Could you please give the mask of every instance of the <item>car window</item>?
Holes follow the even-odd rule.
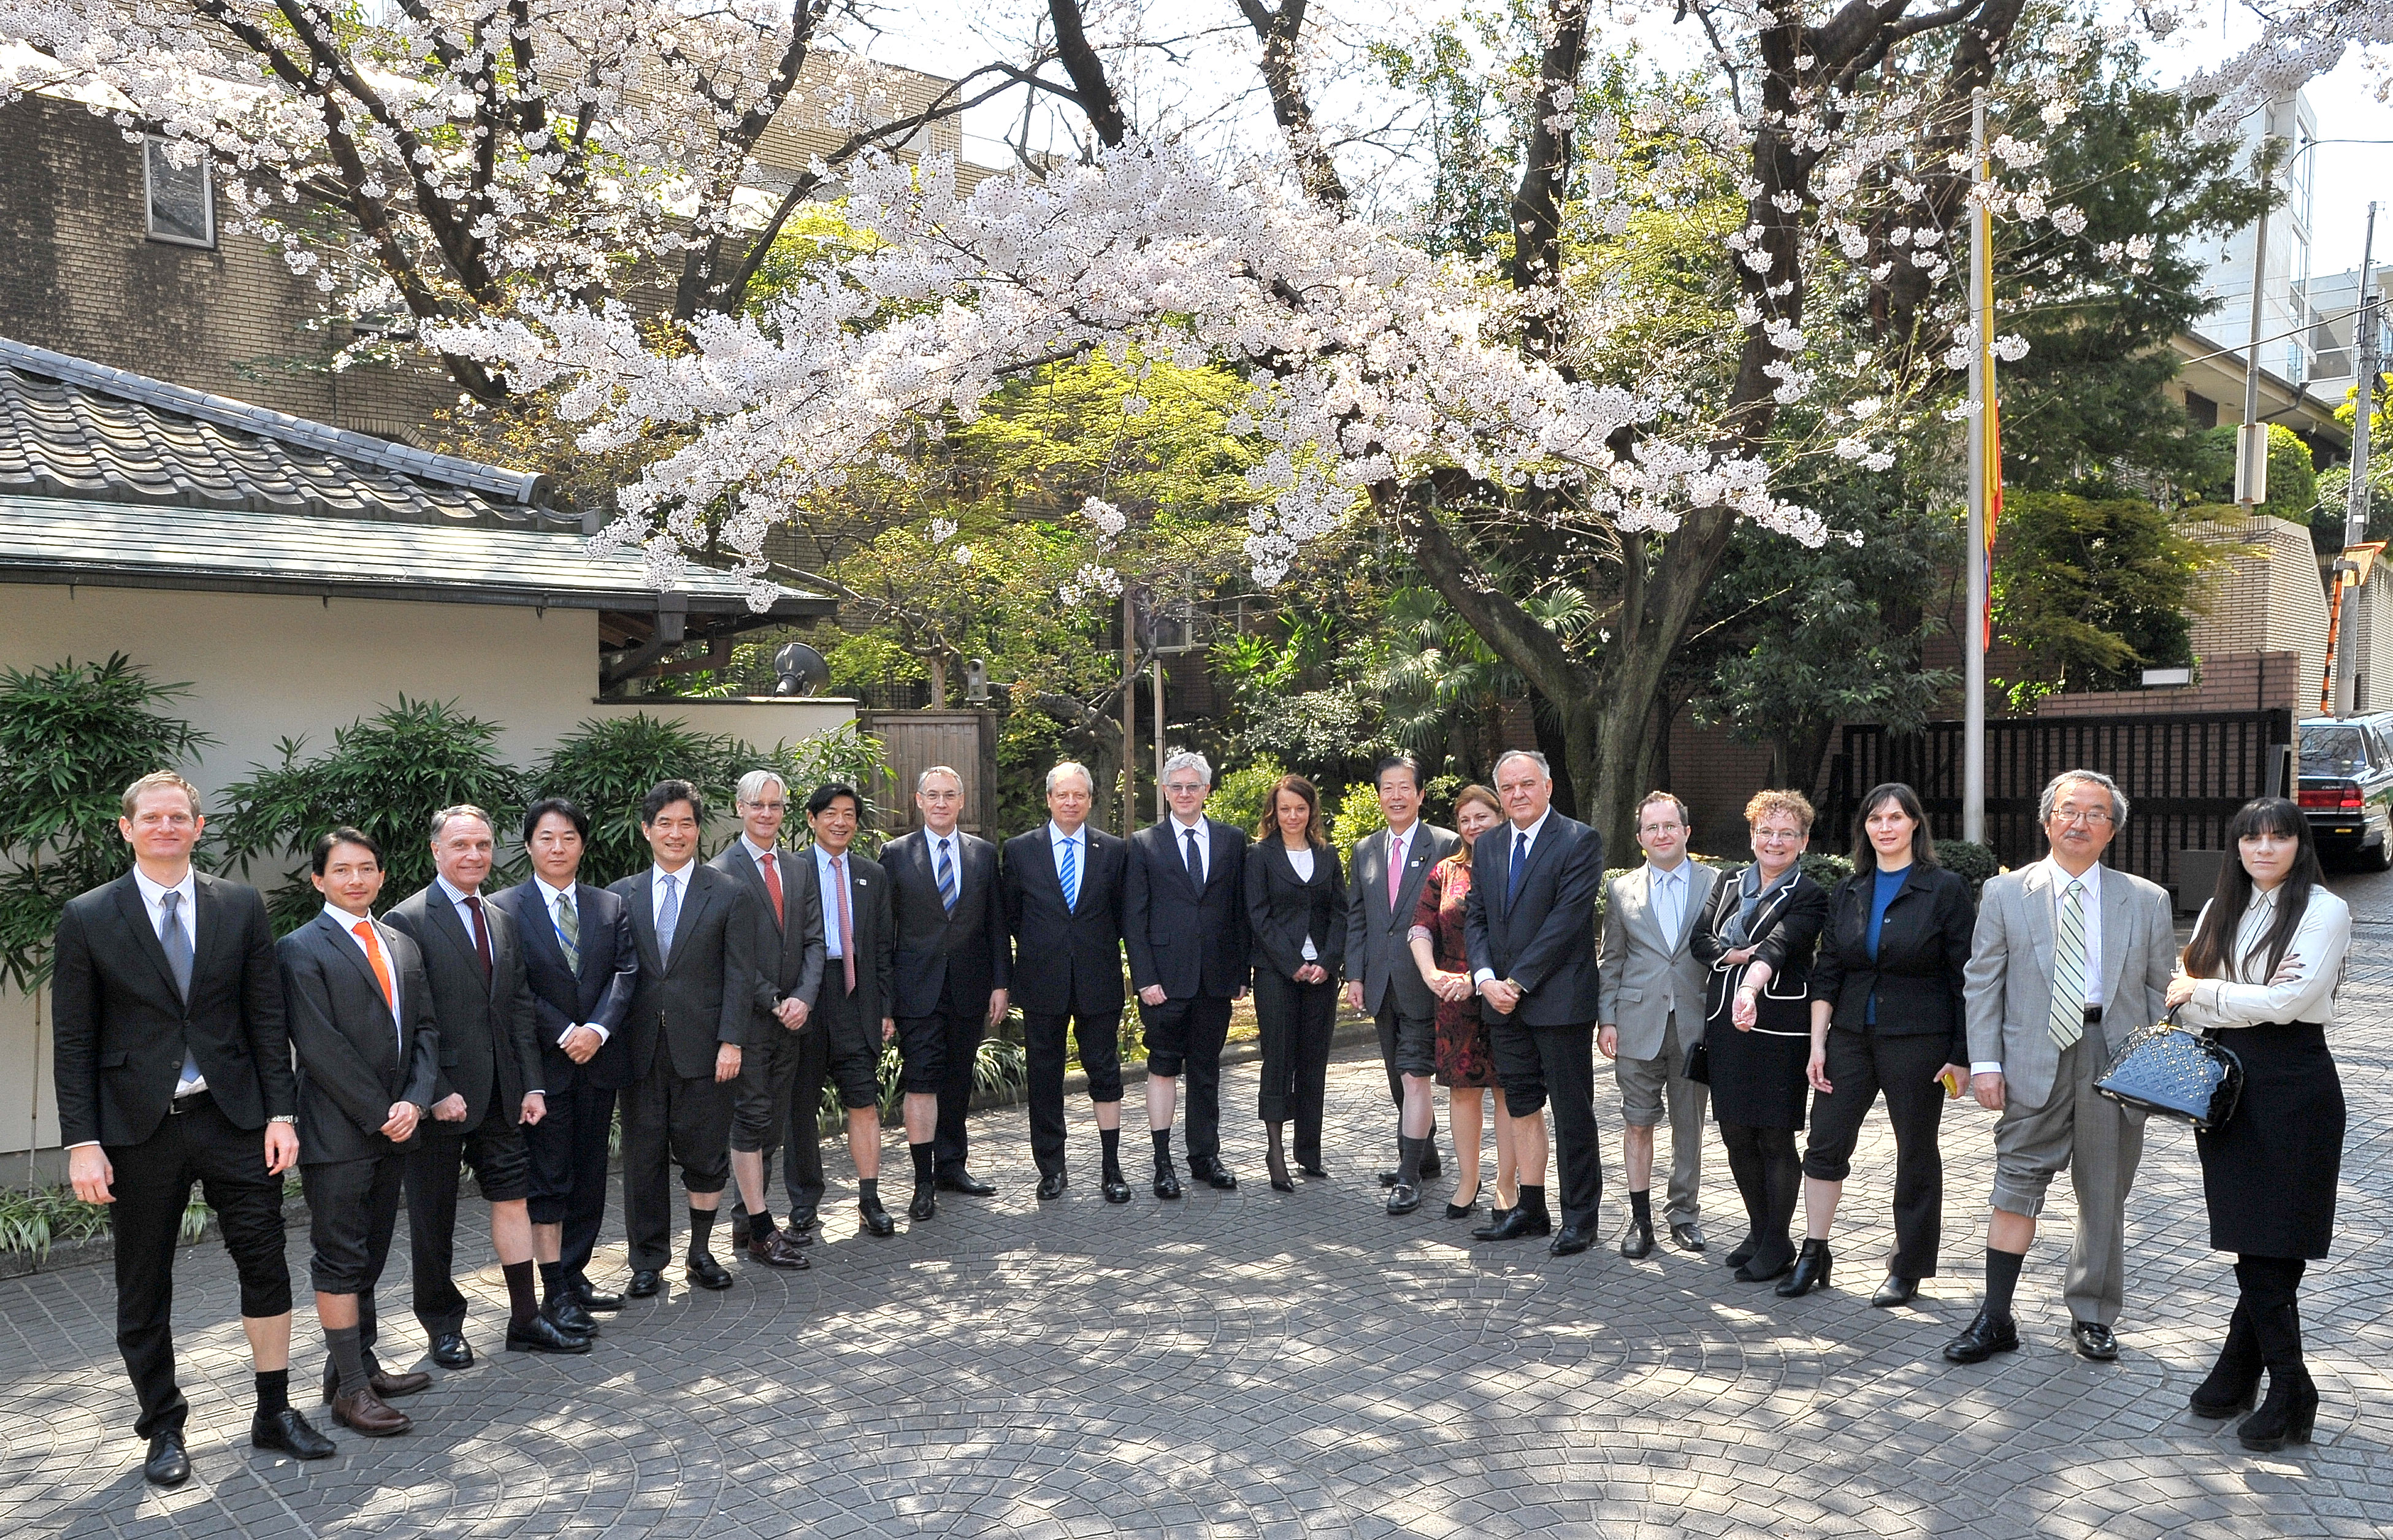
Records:
[[[2365,774],[2369,768],[2369,754],[2362,729],[2355,724],[2304,724],[2299,730],[2300,773],[2311,775],[2351,776]]]
[[[2381,767],[2393,759],[2393,728],[2388,728],[2387,724],[2380,723],[2369,726],[2376,763]]]

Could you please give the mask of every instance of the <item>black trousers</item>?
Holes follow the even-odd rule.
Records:
[[[985,1036],[988,1001],[985,995],[977,1003],[955,998],[951,978],[935,1012],[926,1017],[896,1019],[905,1062],[904,1091],[910,1094],[932,1093],[937,1096],[937,1118],[935,1138],[935,1169],[945,1176],[964,1170],[968,1154],[966,1125],[974,1087],[976,1052]]]
[[[1301,1164],[1319,1164],[1326,1096],[1326,1079],[1340,985],[1334,979],[1317,984],[1300,984],[1259,969],[1254,981],[1254,995],[1262,1051],[1257,1114],[1263,1123],[1294,1122],[1294,1152]]]
[[[522,1129],[530,1163],[529,1215],[533,1223],[561,1225],[561,1263],[568,1277],[582,1281],[604,1219],[608,1176],[608,1141],[617,1098],[616,1090],[594,1086],[588,1074],[577,1066],[566,1078],[550,1073],[546,1111],[541,1122]]]
[[[661,1270],[670,1257],[672,1231],[670,1164],[680,1166],[684,1190],[692,1194],[720,1194],[728,1180],[732,1094],[730,1086],[707,1077],[686,1079],[677,1076],[661,1044],[648,1071],[626,1089],[621,1105],[624,1202],[631,1266],[634,1272]]]
[[[1882,1090],[1885,1096],[1897,1151],[1893,1210],[1897,1245],[1889,1263],[1890,1272],[1915,1279],[1935,1276],[1941,1242],[1942,1170],[1938,1131],[1947,1097],[1934,1077],[1944,1064],[1949,1040],[1942,1033],[1889,1037],[1873,1031],[1836,1028],[1828,1034],[1824,1069],[1834,1094],[1814,1094],[1811,1135],[1803,1164],[1804,1174],[1819,1181],[1842,1181],[1848,1175],[1863,1121]]]
[[[1755,1259],[1766,1269],[1793,1254],[1789,1225],[1799,1194],[1802,1168],[1792,1129],[1746,1125],[1724,1121],[1718,1125],[1731,1171],[1747,1214],[1749,1233],[1756,1244]]]
[[[1594,1223],[1602,1189],[1600,1137],[1593,1107],[1593,1024],[1550,1026],[1526,1026],[1512,1017],[1490,1017],[1490,1045],[1498,1080],[1506,1094],[1506,1111],[1514,1117],[1533,1116],[1551,1103],[1560,1208],[1564,1225]]]
[[[1426,1077],[1434,1075],[1434,1018],[1407,1018],[1399,1011],[1396,990],[1392,983],[1385,992],[1375,1020],[1380,1051],[1393,1100],[1400,1114],[1404,1103],[1404,1077],[1408,1066],[1413,1074]],[[1433,1110],[1429,1133],[1432,1142],[1431,1155],[1433,1160],[1436,1128]],[[1401,965],[1412,966],[1408,953]]]
[[[1168,999],[1159,1007],[1141,1006],[1151,1075],[1166,1075],[1184,1080],[1184,1144],[1191,1160],[1218,1158],[1221,1147],[1219,1102],[1221,1059],[1234,1002],[1227,997],[1198,996],[1184,999]]]
[[[454,1281],[454,1234],[463,1164],[472,1163],[483,1198],[491,1203],[528,1199],[530,1185],[529,1154],[521,1132],[494,1106],[486,1110],[481,1123],[471,1131],[426,1116],[405,1159],[405,1193],[409,1216],[413,1312],[428,1335],[461,1332],[468,1305]]]
[[[189,1406],[176,1381],[171,1330],[174,1264],[179,1228],[195,1181],[215,1211],[240,1279],[242,1314],[246,1318],[273,1318],[292,1312],[281,1202],[283,1178],[266,1172],[263,1131],[239,1129],[202,1091],[167,1117],[147,1142],[104,1149],[113,1171],[110,1209],[117,1290],[117,1341],[140,1407],[135,1433],[144,1440],[184,1427]]]
[[[1025,1011],[1028,1119],[1034,1163],[1042,1175],[1065,1169],[1066,1137],[1064,1084],[1067,1032],[1078,1044],[1081,1064],[1088,1076],[1088,1093],[1092,1103],[1120,1103],[1123,1092],[1119,1053],[1120,1011],[1053,1014]]]

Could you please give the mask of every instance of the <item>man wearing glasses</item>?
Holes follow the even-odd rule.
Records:
[[[2111,777],[2083,769],[2061,772],[2044,789],[2038,810],[2051,850],[2046,861],[1992,879],[1985,886],[1966,972],[1965,998],[1972,1090],[1981,1106],[1999,1113],[1983,1305],[1968,1327],[1943,1349],[1948,1361],[1971,1364],[2019,1347],[2011,1298],[2053,1176],[2070,1169],[2078,1221],[2064,1288],[2075,1351],[2089,1360],[2111,1361],[2119,1353],[2113,1328],[2123,1299],[2125,1207],[2141,1153],[2142,1116],[2097,1094],[2093,1086],[2130,1033],[2160,1017],[2176,952],[2170,904],[2159,886],[2101,865],[2100,858],[2127,816],[2127,801]]]

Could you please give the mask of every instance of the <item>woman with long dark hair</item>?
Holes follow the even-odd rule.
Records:
[[[2350,940],[2349,907],[2321,885],[2321,870],[2308,820],[2295,802],[2267,797],[2245,804],[2226,831],[2237,859],[2225,864],[2166,996],[2183,1024],[2212,1030],[2241,1060],[2245,1077],[2239,1104],[2222,1126],[2196,1134],[2214,1249],[2235,1254],[2239,1297],[2218,1360],[2190,1403],[2196,1416],[2223,1420],[2253,1405],[2264,1368],[2269,1381],[2268,1398],[2237,1429],[2244,1447],[2266,1452],[2309,1440],[2320,1398],[2304,1364],[2295,1297],[2308,1261],[2328,1257],[2347,1111],[2338,1075],[2325,1039]]]
[[[1710,968],[1704,1037],[1714,1116],[1749,1222],[1746,1237],[1725,1259],[1738,1279],[1753,1283],[1776,1279],[1793,1268],[1796,1255],[1788,1231],[1802,1177],[1794,1134],[1804,1125],[1810,1028],[1810,972],[1815,946],[1829,912],[1829,894],[1798,868],[1815,813],[1800,792],[1770,789],[1755,795],[1745,809],[1756,860],[1734,879],[1717,882],[1689,941],[1692,952]]]
[[[1488,1026],[1481,1015],[1476,989],[1471,981],[1464,933],[1468,896],[1472,882],[1471,852],[1477,837],[1505,821],[1496,792],[1474,783],[1456,793],[1454,818],[1459,842],[1452,855],[1436,864],[1425,877],[1407,937],[1412,958],[1435,999],[1434,1058],[1436,1082],[1448,1088],[1449,1128],[1457,1156],[1457,1187],[1445,1210],[1447,1220],[1466,1219],[1474,1209],[1482,1189],[1483,1107],[1492,1093],[1497,1151],[1495,1189],[1490,1207],[1498,1219],[1510,1210],[1516,1191],[1510,1121],[1494,1065]]]
[[[1963,985],[1975,923],[1975,907],[1964,879],[1937,866],[1923,805],[1909,785],[1886,782],[1863,798],[1852,843],[1854,873],[1837,887],[1811,974],[1811,1046],[1805,1072],[1815,1095],[1803,1169],[1806,1235],[1794,1270],[1775,1289],[1787,1298],[1826,1286],[1832,1259],[1827,1241],[1863,1118],[1883,1090],[1896,1144],[1894,1214],[1897,1244],[1873,1303],[1887,1308],[1909,1302],[1922,1279],[1935,1274],[1941,1239],[1942,1170],[1938,1133],[1943,1103],[1968,1077]]]
[[[1328,1060],[1346,927],[1346,894],[1340,860],[1321,828],[1318,794],[1309,779],[1290,773],[1275,781],[1248,855],[1244,888],[1250,924],[1256,1011],[1263,1053],[1258,1111],[1268,1130],[1267,1167],[1272,1188],[1280,1193],[1295,1191],[1287,1166],[1284,1129],[1294,1119],[1296,1152],[1308,1164],[1319,1163]]]

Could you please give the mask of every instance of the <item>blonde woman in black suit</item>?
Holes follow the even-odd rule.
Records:
[[[1338,976],[1347,926],[1345,884],[1339,856],[1323,837],[1316,789],[1301,776],[1285,775],[1275,784],[1247,859],[1245,893],[1252,938],[1256,1009],[1264,1053],[1258,1111],[1268,1130],[1267,1168],[1274,1191],[1293,1192],[1286,1160],[1285,1126],[1294,1119],[1297,1149],[1318,1159],[1326,1095],[1326,1076],[1336,1010]]]

